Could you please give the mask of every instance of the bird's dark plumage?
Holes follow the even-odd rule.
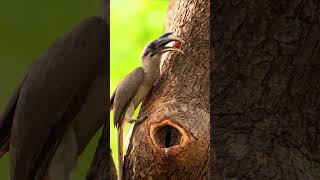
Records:
[[[12,124],[10,144],[11,164],[11,170],[12,180],[42,180],[47,170],[49,164],[67,128],[71,126],[73,120],[77,115],[88,94],[93,81],[98,77],[99,72],[106,72],[108,45],[109,38],[106,21],[98,17],[92,17],[83,22],[69,33],[57,40],[31,68],[28,73],[28,77],[22,84],[12,99],[0,122],[0,130],[10,128],[7,124]],[[0,134],[0,142],[3,142],[7,135]]]
[[[110,99],[110,103],[108,104],[110,104],[109,107],[110,112],[113,108],[113,105],[115,96],[118,86],[117,87],[114,91]]]
[[[117,128],[118,127],[120,126],[128,107],[132,101],[132,98],[134,98],[143,80],[144,76],[144,71],[142,67],[139,67],[135,69],[124,78],[119,84],[113,96],[112,100],[112,104],[114,113],[113,112],[114,118],[114,124]],[[117,101],[116,99],[122,99]]]
[[[23,80],[19,85],[14,94],[11,98],[5,110],[1,115],[0,120],[0,158],[8,151],[9,147],[9,141],[11,133],[11,131],[14,115],[16,108],[17,103],[19,96],[20,91],[22,86],[23,86],[24,82],[27,77],[27,75],[26,74]]]

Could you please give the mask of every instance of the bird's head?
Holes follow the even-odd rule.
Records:
[[[181,53],[185,53],[181,50],[181,44],[185,42],[181,39],[177,37],[168,37],[173,34],[170,32],[162,35],[158,38],[150,43],[145,47],[142,55],[142,59],[160,59],[161,55],[166,52],[172,51],[176,51]],[[170,42],[174,42],[172,46],[167,46]]]

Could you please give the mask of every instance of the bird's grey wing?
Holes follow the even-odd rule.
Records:
[[[135,69],[122,80],[119,84],[115,95],[113,104],[114,124],[117,127],[119,127],[127,109],[132,101],[138,90],[143,80],[144,76],[144,71],[142,67],[139,67]]]
[[[113,105],[116,92],[117,92],[118,86],[117,86],[112,95],[110,99],[109,106],[109,107],[110,112],[113,108]]]
[[[13,120],[14,115],[17,103],[19,97],[20,91],[23,85],[26,78],[27,78],[27,73],[24,78],[20,83],[18,87],[11,98],[4,112],[1,114],[0,119],[0,159],[9,149],[9,140],[11,133],[11,131]]]
[[[28,77],[23,86],[18,101],[14,117],[10,142],[11,168],[12,180],[42,180],[47,170],[49,164],[65,132],[71,125],[72,121],[81,107],[89,90],[90,85],[101,68],[106,68],[108,61],[108,45],[109,37],[108,28],[104,20],[98,17],[93,17],[86,20],[63,37],[59,39],[49,47],[47,51],[31,68],[28,74]]]

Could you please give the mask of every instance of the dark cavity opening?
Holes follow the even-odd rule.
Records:
[[[158,144],[161,148],[168,148],[179,144],[181,140],[181,135],[179,131],[175,128],[169,125],[165,125],[156,130],[155,137]]]

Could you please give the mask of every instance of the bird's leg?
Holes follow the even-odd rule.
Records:
[[[126,114],[125,115],[126,121],[129,123],[133,123],[138,121],[138,119],[136,119],[132,118],[134,111],[134,105],[135,104],[131,103],[127,110]]]

